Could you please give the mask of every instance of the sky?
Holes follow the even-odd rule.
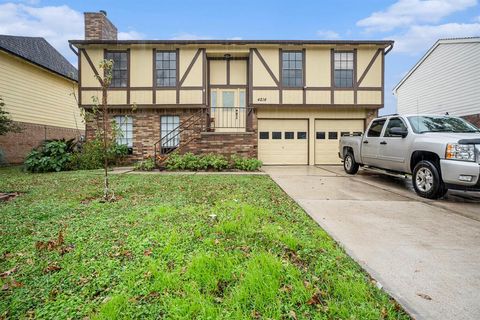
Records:
[[[105,10],[109,18],[119,29],[119,39],[266,39],[304,40],[321,39],[363,40],[386,39],[395,41],[394,49],[386,56],[385,71],[385,107],[379,113],[387,114],[396,112],[396,100],[391,90],[439,38],[480,36],[480,6],[478,0],[396,0],[388,1],[378,0],[306,1],[302,0],[290,1],[252,0],[232,1],[202,0],[152,1],[107,1],[103,0],[89,1],[54,1],[40,0],[6,1],[0,0],[0,34],[44,37],[76,67],[76,57],[68,47],[68,39],[84,39],[83,12]]]

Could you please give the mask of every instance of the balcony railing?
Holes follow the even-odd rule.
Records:
[[[240,107],[213,107],[209,110],[210,122],[210,128],[212,131],[227,132],[239,132],[246,131],[247,121],[249,113],[251,110],[250,108]]]

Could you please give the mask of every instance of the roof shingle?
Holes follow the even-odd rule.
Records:
[[[78,74],[77,69],[70,64],[60,53],[43,38],[39,37],[26,37],[22,36],[0,35],[0,49],[15,55],[67,78],[78,81]]]

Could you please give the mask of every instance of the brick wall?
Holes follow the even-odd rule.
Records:
[[[226,155],[236,154],[253,157],[257,157],[257,135],[256,120],[252,121],[252,132],[229,133],[205,132],[206,124],[207,120],[205,115],[205,120],[196,124],[189,129],[182,132],[179,139],[184,142],[193,139],[190,143],[181,148],[180,153],[191,152],[196,154],[209,153],[214,153]],[[132,161],[140,160],[154,155],[154,145],[160,138],[160,119],[162,115],[169,116],[179,116],[181,124],[198,112],[198,109],[155,109],[149,110],[141,109],[134,112],[123,110],[109,110],[109,121],[112,121],[113,117],[117,115],[130,115],[133,119],[133,154],[128,158]],[[93,119],[87,120],[86,133],[87,139],[93,139],[95,135],[95,128],[101,124],[102,117],[100,115],[97,120]]]
[[[480,113],[478,114],[477,114],[465,116],[461,117],[463,118],[471,123],[477,127],[480,128]]]
[[[106,13],[102,12],[84,12],[85,36],[85,40],[117,40],[117,29],[106,16]]]
[[[60,139],[62,138],[69,139],[73,138],[78,139],[80,135],[84,135],[86,131],[82,130],[77,131],[76,129],[66,128],[44,125],[34,124],[30,123],[16,122],[22,129],[22,131],[18,133],[13,133],[11,132],[5,135],[0,136],[0,149],[3,151],[5,159],[4,159],[7,164],[16,164],[23,163],[25,156],[34,148],[38,147],[45,139]]]

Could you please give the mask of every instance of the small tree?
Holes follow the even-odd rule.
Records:
[[[2,97],[0,97],[0,135],[4,135],[8,133],[9,132],[20,132],[21,128],[10,118],[10,114],[6,111],[3,109],[5,105],[4,101]]]

